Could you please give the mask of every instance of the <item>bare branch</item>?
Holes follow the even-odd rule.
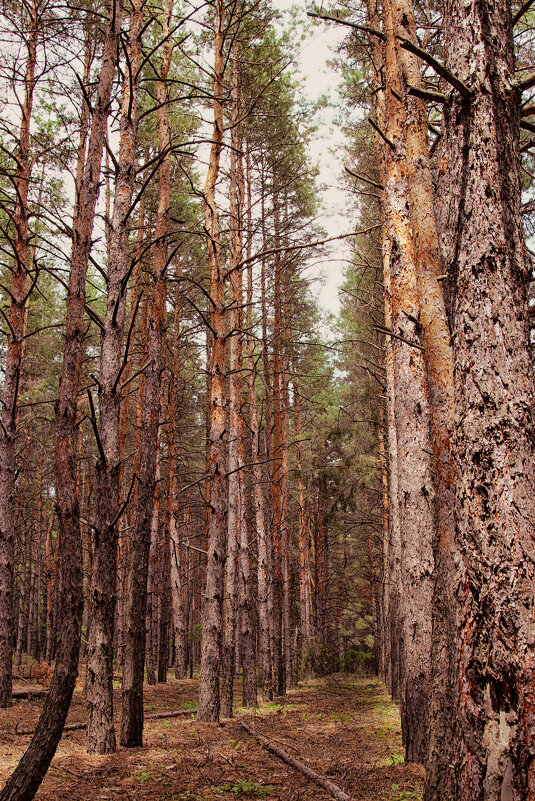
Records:
[[[464,97],[468,98],[472,94],[469,88],[448,69],[430,54],[404,37],[397,36],[403,48],[416,55],[432,67],[438,75],[439,75],[451,85]]]
[[[380,31],[369,26],[360,25],[349,21],[338,18],[338,17],[325,14],[320,14],[311,12],[307,12],[307,16],[326,21],[331,21],[369,34],[377,37],[383,41],[387,40],[386,39],[385,35]]]

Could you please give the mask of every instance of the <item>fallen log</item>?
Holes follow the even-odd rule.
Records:
[[[194,714],[196,713],[196,709],[189,709],[185,710],[177,710],[169,712],[152,714],[144,716],[145,721],[151,720],[171,718],[179,717]],[[82,730],[86,728],[86,723],[81,723],[79,724],[72,724],[64,726],[63,733]],[[33,729],[18,730],[16,725],[14,733],[21,735],[33,735],[35,730]]]
[[[48,692],[48,688],[38,689],[26,688],[21,689],[14,689],[12,692],[12,697],[15,699],[23,699],[40,698],[44,698]]]
[[[306,764],[288,754],[267,738],[254,730],[254,729],[242,720],[238,723],[253,737],[257,739],[266,749],[278,757],[292,767],[299,771],[309,779],[330,792],[339,801],[354,801],[351,796],[344,792],[338,785],[316,772]]]

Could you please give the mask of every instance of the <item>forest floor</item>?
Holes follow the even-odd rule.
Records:
[[[120,749],[111,756],[88,755],[85,750],[85,731],[65,732],[51,767],[36,797],[41,801],[138,801],[225,801],[266,797],[270,801],[326,801],[333,796],[269,752],[240,725],[243,720],[289,754],[337,784],[356,801],[397,801],[420,799],[424,773],[420,766],[404,765],[398,711],[378,679],[338,676],[306,682],[271,704],[261,704],[255,711],[237,707],[235,717],[218,724],[196,722],[193,716],[146,720],[143,749]],[[10,709],[0,711],[0,786],[9,775],[31,738],[15,731],[32,729],[38,717],[43,701],[18,699]],[[168,683],[145,687],[145,715],[195,707],[197,680],[178,681],[170,677]],[[86,719],[81,680],[78,684],[67,723],[82,723]],[[236,700],[242,689],[236,684]]]

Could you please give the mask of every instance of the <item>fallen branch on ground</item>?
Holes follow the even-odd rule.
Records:
[[[34,689],[28,688],[26,689],[14,689],[12,692],[12,697],[15,699],[21,699],[42,698],[46,696],[48,692],[48,689]]]
[[[159,713],[144,716],[145,721],[178,717],[190,715],[196,713],[196,709],[186,709],[163,713]],[[86,728],[86,723],[81,724],[72,724],[64,726],[63,733],[68,732],[82,730]],[[21,735],[34,735],[34,729],[28,730],[19,730],[15,727],[15,733]]]
[[[258,733],[243,721],[239,721],[241,725],[249,734],[255,738],[269,751],[300,772],[312,781],[330,792],[333,796],[341,801],[352,801],[354,800],[337,785],[325,777],[317,773],[307,765],[288,754],[264,736]]]

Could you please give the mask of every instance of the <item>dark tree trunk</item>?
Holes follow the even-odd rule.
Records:
[[[121,0],[114,0],[110,6],[108,27],[105,40],[85,169],[75,214],[73,247],[67,304],[65,352],[56,411],[55,466],[56,470],[56,497],[59,528],[58,548],[61,555],[59,567],[60,598],[59,615],[61,621],[55,668],[47,698],[30,745],[0,795],[1,801],[29,801],[34,797],[53,757],[62,733],[77,677],[83,604],[82,597],[82,560],[80,526],[76,476],[77,436],[76,415],[82,355],[83,322],[85,301],[85,280],[89,258],[95,210],[100,181],[100,170],[109,106],[117,56],[117,45],[121,21]]]
[[[151,526],[153,518],[156,481],[156,464],[160,415],[163,362],[163,342],[166,312],[166,278],[168,247],[167,239],[169,216],[170,182],[169,128],[167,114],[167,78],[170,67],[174,43],[169,35],[173,0],[165,0],[162,28],[163,53],[157,83],[159,152],[165,155],[160,166],[158,211],[155,233],[152,304],[148,325],[147,350],[147,366],[145,378],[136,514],[129,547],[126,608],[125,612],[124,663],[122,695],[123,701],[120,743],[126,747],[142,747],[143,717],[143,680],[146,634],[145,621],[147,602],[147,581]]]
[[[29,213],[28,206],[29,186],[31,174],[30,145],[30,129],[32,113],[39,29],[38,20],[39,1],[34,0],[31,5],[27,34],[27,58],[24,82],[24,100],[21,109],[22,114],[16,158],[17,166],[15,179],[16,201],[12,221],[14,232],[14,256],[10,291],[9,328],[3,385],[0,398],[0,637],[0,707],[11,705],[12,679],[14,559],[15,543],[15,451],[17,431],[17,405],[23,365],[27,296],[27,269],[29,236],[28,221]]]
[[[120,142],[113,214],[109,230],[109,255],[106,314],[102,333],[99,384],[99,417],[98,434],[102,451],[97,465],[96,520],[94,533],[93,574],[90,590],[90,628],[88,644],[86,695],[88,704],[87,745],[89,753],[113,753],[116,747],[113,714],[113,655],[116,594],[117,552],[120,488],[119,428],[121,397],[120,379],[123,363],[123,335],[128,265],[128,228],[126,216],[131,207],[135,176],[135,148],[137,136],[137,81],[131,85],[128,75],[124,80],[120,128]],[[140,35],[143,19],[139,0],[131,15],[128,49],[132,72],[137,75],[141,52]]]

